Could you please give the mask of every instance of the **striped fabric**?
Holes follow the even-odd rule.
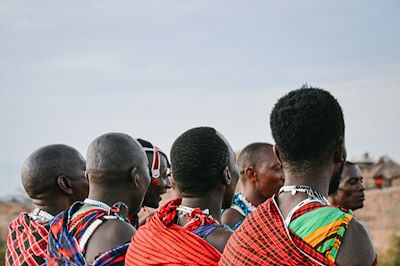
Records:
[[[42,223],[32,220],[28,213],[21,213],[18,218],[14,219],[9,226],[9,231],[7,239],[7,248],[5,257],[7,266],[30,265],[34,266],[39,265],[45,265],[45,263],[49,225],[48,223]]]
[[[91,208],[79,213],[75,215],[84,204],[81,202],[77,202],[65,211],[56,216],[50,223],[50,228],[48,250],[48,256],[47,261],[48,265],[87,265],[85,258],[86,247],[80,247],[80,243],[86,231],[93,223],[97,223],[105,221],[108,214],[105,210],[98,208]],[[125,255],[129,245],[129,242],[116,247],[112,250],[101,254],[95,259],[91,265],[97,266],[114,265],[124,265]]]
[[[220,263],[220,265],[330,265],[334,264],[292,232],[288,231],[276,203],[276,195],[274,197],[259,205],[255,211],[250,214],[239,228],[237,229],[229,240],[224,250]]]
[[[347,213],[336,207],[330,206],[320,206],[293,219],[289,224],[289,229],[290,229],[303,240],[332,262],[335,262],[343,237],[352,218],[351,214]]]
[[[148,219],[145,225],[141,226],[133,237],[126,256],[126,265],[217,265],[222,254],[210,244],[194,233],[196,232],[203,237],[207,235],[219,225],[205,217],[199,218],[200,223],[189,223],[190,226],[184,227],[175,224],[177,216],[176,206],[180,204],[180,199],[175,199],[165,205],[154,215]]]

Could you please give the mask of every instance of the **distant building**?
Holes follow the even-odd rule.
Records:
[[[361,159],[353,161],[360,167],[364,177],[364,184],[367,189],[376,188],[381,188],[400,185],[400,165],[388,156],[383,156],[379,158],[379,160],[375,161],[370,157],[368,153],[365,153]]]

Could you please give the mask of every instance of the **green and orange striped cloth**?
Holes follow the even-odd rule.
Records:
[[[324,206],[312,210],[293,218],[290,222],[288,227],[298,236],[320,253],[324,255],[327,259],[334,263],[336,259],[342,240],[352,218],[352,214],[344,211],[343,210],[333,206]]]

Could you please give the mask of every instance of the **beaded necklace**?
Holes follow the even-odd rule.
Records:
[[[280,188],[278,195],[279,195],[285,192],[290,192],[293,196],[298,192],[305,193],[311,198],[319,200],[322,204],[327,205],[329,205],[329,203],[328,199],[319,192],[315,190],[308,186],[302,185],[292,185],[290,186],[284,186]]]
[[[178,212],[179,217],[187,216],[193,213],[193,211],[198,209],[200,208],[194,208],[182,205],[179,205],[176,209]],[[211,214],[210,216],[209,209],[200,210],[202,211],[200,212],[209,218],[214,220],[214,219]]]
[[[38,208],[35,208],[30,215],[30,217],[34,220],[38,221],[42,223],[47,223],[54,218],[54,216],[47,212]]]
[[[124,208],[128,214],[128,207],[125,203],[121,202],[118,202],[116,203],[111,207],[107,204],[103,202],[87,198],[84,201],[85,204],[93,205],[101,209],[105,210],[108,214],[109,215],[113,215],[117,217],[119,219],[125,221],[127,221],[127,218],[120,214],[119,213],[122,208]]]

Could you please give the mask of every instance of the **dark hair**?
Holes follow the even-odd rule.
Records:
[[[171,150],[171,158],[173,178],[177,186],[181,196],[195,196],[207,192],[222,180],[223,172],[229,161],[230,152],[229,148],[223,139],[217,135],[217,131],[213,128],[207,127],[199,127],[188,130],[177,138],[173,144]]]
[[[270,124],[273,136],[281,152],[282,160],[290,165],[294,167],[302,167],[322,160],[326,160],[327,156],[344,140],[344,128],[345,128],[342,110],[336,99],[327,91],[317,88],[309,87],[305,85],[301,88],[290,92],[278,100],[271,113],[270,118]]]
[[[256,143],[252,143],[243,148],[238,157],[237,162],[239,168],[240,174],[243,174],[243,171],[248,167],[256,167],[256,166],[260,159],[260,152],[261,154],[263,148],[272,147],[270,148],[274,147],[268,143],[264,143],[258,142]]]

